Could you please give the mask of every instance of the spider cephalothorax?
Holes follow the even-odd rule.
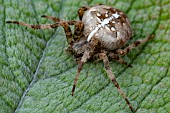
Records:
[[[44,25],[33,25],[21,22],[15,21],[7,21],[7,23],[10,23],[22,25],[30,28],[37,29],[48,29],[55,28],[59,26],[63,27],[66,34],[67,41],[69,45],[68,49],[67,50],[71,52],[76,58],[78,61],[78,71],[75,77],[74,83],[72,91],[72,95],[74,95],[74,91],[81,71],[85,62],[90,59],[95,58],[102,59],[107,73],[109,77],[118,90],[121,95],[125,100],[132,112],[134,112],[134,110],[132,106],[124,93],[117,82],[115,77],[110,68],[108,58],[114,59],[120,63],[127,65],[126,61],[125,61],[118,56],[120,55],[124,55],[137,46],[141,44],[146,42],[151,39],[150,35],[146,38],[135,41],[135,42],[124,49],[121,49],[121,47],[125,46],[126,42],[127,43],[131,36],[131,32],[130,23],[126,15],[121,11],[110,6],[102,5],[95,5],[97,6],[89,7],[82,7],[78,10],[78,14],[80,19],[80,21],[71,20],[69,21],[64,21],[58,18],[50,16],[43,15],[42,17],[50,19],[55,22],[54,24]],[[74,31],[73,35],[69,26],[70,25],[75,25]]]

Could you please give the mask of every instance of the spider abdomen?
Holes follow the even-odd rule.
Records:
[[[96,6],[95,6],[86,11],[84,15],[83,16],[82,20],[84,24],[84,34],[86,38],[87,36],[87,41],[90,41],[92,37],[98,40],[101,44],[102,48],[104,48],[110,50],[114,50],[121,47],[125,45],[130,38],[131,36],[131,32],[130,23],[126,15],[121,11],[112,7],[103,5],[98,5]]]

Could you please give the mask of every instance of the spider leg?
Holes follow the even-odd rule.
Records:
[[[120,94],[125,100],[129,107],[132,112],[134,112],[134,111],[131,104],[130,103],[130,102],[127,97],[121,89],[114,75],[111,70],[110,65],[109,67],[109,62],[108,58],[105,53],[99,53],[99,57],[102,59],[107,73],[110,79],[113,83],[119,92]]]
[[[48,29],[57,28],[58,26],[62,26],[64,29],[66,35],[67,41],[68,43],[72,45],[74,41],[74,40],[72,37],[71,27],[70,29],[69,25],[73,25],[77,22],[73,20],[74,21],[61,21],[57,23],[44,25],[36,24],[38,25],[28,24],[23,22],[13,21],[8,21],[5,23],[16,24],[28,27],[28,28],[39,29]]]
[[[78,11],[79,19],[82,20],[82,18],[85,12],[86,11],[92,7],[84,6],[80,8],[79,9]],[[94,6],[100,5],[104,5],[101,3],[97,4]]]
[[[83,31],[84,25],[82,21],[78,21],[75,23],[74,32],[74,40],[77,41],[84,36]]]
[[[98,40],[92,38],[92,40],[88,43],[87,43],[85,52],[84,52],[82,57],[79,63],[78,64],[78,70],[74,80],[74,84],[72,90],[72,95],[73,97],[74,93],[78,79],[80,75],[80,73],[83,68],[84,63],[87,62],[88,58],[89,60],[91,56],[94,52],[95,45],[96,47],[98,44]]]
[[[84,6],[84,7],[79,8],[78,13],[80,21],[81,19],[82,21],[82,18],[86,10],[87,10],[91,7]]]
[[[83,68],[84,63],[90,58],[90,52],[89,51],[85,51],[83,55],[83,56],[78,64],[78,70],[74,80],[74,84],[72,90],[72,95],[73,97],[74,93],[77,83],[78,79],[80,75],[80,73]]]
[[[61,24],[61,25],[64,29],[66,36],[68,44],[72,45],[74,42],[73,36],[71,30],[70,25],[69,27],[69,22],[70,22],[72,21],[66,22],[63,21],[59,23]]]
[[[74,24],[81,22],[79,21],[69,20],[71,21],[60,21],[59,23],[64,29],[66,35],[67,41],[70,45],[74,45],[73,44],[75,41],[72,34],[71,29],[69,25],[76,25]],[[83,27],[79,27],[81,28],[84,27],[81,25],[83,24],[79,25]],[[78,32],[77,30],[76,32]]]
[[[129,67],[133,67],[130,65],[123,59],[116,54],[114,53],[109,53],[108,56],[113,59],[120,63],[128,66]]]
[[[56,23],[60,21],[61,21],[61,19],[56,17],[46,15],[42,15],[41,17],[49,19]]]
[[[142,39],[140,39],[136,41],[124,49],[120,49],[116,50],[116,53],[121,55],[125,55],[131,51],[129,50],[131,50],[136,47],[144,43],[145,43],[153,38],[153,35],[148,35],[146,38]]]
[[[36,24],[38,25],[28,24],[23,22],[13,21],[6,21],[6,23],[12,24],[16,24],[28,27],[28,28],[39,29],[50,29],[55,28],[59,26],[61,25],[58,23],[45,25]]]

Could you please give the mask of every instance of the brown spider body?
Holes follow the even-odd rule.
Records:
[[[94,39],[98,40],[98,43],[100,43],[100,49],[107,50],[114,50],[118,48],[120,48],[126,44],[130,38],[132,33],[131,32],[130,23],[126,15],[121,11],[112,7],[104,5],[96,5],[96,6],[89,8],[84,14],[82,18],[82,21],[84,25],[83,34],[85,36],[80,37],[79,41],[74,43],[73,44],[71,51],[74,51],[74,54],[83,54],[86,49],[86,40],[87,42],[90,35],[91,35],[90,40],[93,36]],[[96,32],[92,33],[92,32],[96,30]]]
[[[7,21],[7,23],[11,23],[20,25],[35,29],[48,29],[55,28],[59,26],[63,27],[66,35],[67,41],[69,45],[68,50],[69,51],[74,54],[78,61],[78,69],[77,73],[75,77],[74,84],[72,90],[72,95],[74,95],[75,88],[81,71],[83,68],[84,63],[85,63],[90,59],[96,57],[102,60],[104,64],[107,73],[110,79],[116,87],[118,90],[120,94],[125,100],[129,107],[132,112],[134,112],[134,110],[131,105],[130,102],[124,93],[121,89],[115,77],[110,68],[108,59],[110,58],[115,60],[122,64],[128,65],[127,62],[122,59],[121,59],[119,55],[126,55],[129,51],[143,43],[144,43],[151,39],[153,37],[150,35],[144,39],[140,39],[136,41],[135,42],[124,49],[121,49],[121,47],[125,46],[126,42],[127,43],[131,36],[131,32],[130,23],[126,15],[121,11],[112,7],[104,5],[95,5],[97,6],[89,7],[82,7],[78,10],[78,14],[80,19],[80,21],[71,20],[69,21],[64,21],[59,18],[44,15],[41,17],[47,18],[55,22],[54,24],[42,25],[33,25],[21,22],[15,21]],[[74,31],[73,35],[69,26],[70,25],[75,25]]]
[[[130,38],[131,36],[131,32],[130,23],[126,15],[121,11],[112,7],[104,5],[98,5],[94,7],[93,7],[86,11],[84,15],[83,16],[82,21],[84,24],[84,33],[85,37],[89,37],[90,33],[93,35],[91,35],[94,39],[95,37],[100,43],[102,48],[109,50],[114,50],[121,47],[125,45]],[[91,32],[95,31],[95,30],[97,31],[92,34]]]

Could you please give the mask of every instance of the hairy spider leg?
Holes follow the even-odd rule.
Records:
[[[69,25],[75,25],[74,30],[74,40],[77,41],[82,37],[84,36],[83,31],[84,25],[82,21],[69,21]],[[56,23],[60,21],[64,21],[59,18],[51,16],[46,15],[42,15],[41,17],[49,19]]]
[[[76,21],[72,20],[70,21],[62,21],[52,24],[41,25],[39,24],[36,25],[24,23],[25,22],[11,21],[6,21],[6,23],[15,24],[16,24],[28,27],[28,28],[39,29],[51,29],[56,28],[60,26],[62,26],[64,29],[66,35],[67,41],[71,46],[74,42],[74,38],[73,40],[72,36],[71,27],[70,29],[69,25],[74,25]]]
[[[108,56],[118,62],[124,65],[127,65],[129,67],[133,67],[129,64],[123,59],[119,56],[118,55],[118,54],[113,53],[109,53]]]
[[[69,22],[65,22],[64,21],[60,22],[62,27],[63,27],[65,32],[68,44],[73,45],[73,43],[76,41],[74,41],[71,29],[68,23]],[[70,22],[71,22],[71,21],[70,20]]]
[[[93,38],[92,39],[88,44],[87,42],[87,44],[85,52],[84,52],[82,57],[78,64],[78,70],[74,80],[74,84],[72,90],[72,95],[73,97],[74,93],[77,83],[78,79],[80,75],[80,73],[83,68],[84,63],[87,62],[88,58],[89,60],[92,54],[93,56],[94,50],[94,49],[98,44],[99,43],[98,40],[97,40]]]
[[[86,11],[92,7],[86,6],[84,6],[80,8],[79,9],[78,11],[79,19],[82,20],[82,18],[85,12]],[[101,4],[97,4],[96,6],[100,5],[104,5],[100,3]]]
[[[63,20],[59,19],[61,18],[51,16],[45,15],[43,15],[40,17],[49,19],[56,23]]]
[[[110,65],[109,67],[109,62],[108,58],[105,53],[99,53],[99,57],[102,59],[107,73],[110,79],[113,83],[117,89],[120,94],[125,100],[132,112],[134,112],[134,111],[131,104],[130,103],[130,102],[127,97],[121,89],[114,75],[111,70]]]
[[[73,97],[74,93],[77,83],[78,79],[80,75],[80,73],[83,68],[84,63],[90,58],[90,52],[86,50],[83,55],[83,56],[78,64],[78,70],[74,80],[74,84],[72,90],[72,95]]]
[[[80,8],[79,9],[78,11],[79,19],[82,20],[82,18],[85,12],[86,11],[92,7],[90,7],[85,6]]]
[[[78,39],[82,37],[80,36],[84,36],[83,31],[84,26],[83,22],[79,21],[71,20],[67,21],[63,21],[59,22],[64,29],[66,35],[67,41],[70,45],[74,45],[73,44],[77,39],[75,38],[79,38]],[[75,25],[74,38],[73,37],[71,29],[69,25]]]
[[[74,32],[74,39],[76,42],[80,40],[79,39],[84,37],[83,31],[84,25],[82,21],[78,21],[75,23]]]
[[[125,55],[131,51],[131,50],[140,45],[147,42],[147,41],[151,40],[154,36],[155,35],[148,35],[146,38],[142,39],[140,39],[136,41],[124,49],[118,49],[117,48],[116,53],[121,55]]]
[[[36,25],[24,23],[25,22],[13,21],[6,21],[6,23],[12,24],[16,24],[28,27],[28,28],[39,29],[50,29],[55,28],[59,26],[59,23],[52,24],[44,25],[36,24]]]

